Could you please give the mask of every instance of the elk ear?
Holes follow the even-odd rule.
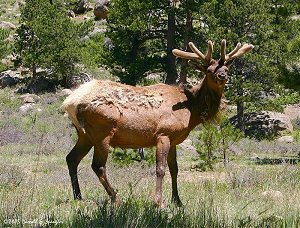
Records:
[[[195,68],[203,72],[206,72],[207,68],[206,66],[202,65],[197,61],[193,60],[190,60],[188,61],[189,65],[190,65]]]

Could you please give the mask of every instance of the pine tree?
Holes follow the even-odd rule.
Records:
[[[146,1],[132,0],[127,1],[121,0],[114,0],[111,9],[108,20],[108,30],[106,34],[112,41],[113,46],[107,53],[105,62],[111,69],[113,74],[119,77],[122,82],[130,84],[136,84],[143,79],[146,72],[150,71],[167,72],[168,76],[167,82],[174,83],[177,76],[171,74],[176,74],[175,63],[175,59],[172,55],[171,50],[174,45],[174,31],[168,33],[168,28],[174,30],[174,6],[168,1],[160,1],[144,0]],[[166,63],[171,63],[173,67]],[[168,21],[170,22],[168,27]]]
[[[19,54],[23,64],[31,69],[34,79],[36,76],[36,71],[38,67],[51,70],[52,74],[51,75],[57,80],[62,82],[66,80],[66,78],[76,72],[76,65],[80,60],[80,48],[84,42],[80,39],[87,34],[91,28],[91,22],[77,23],[74,22],[68,17],[64,8],[54,3],[52,4],[47,0],[27,0],[25,5],[21,10],[20,24],[21,25],[17,32],[18,34],[18,39],[16,43],[16,49]]]

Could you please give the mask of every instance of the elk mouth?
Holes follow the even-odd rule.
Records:
[[[217,74],[216,77],[216,84],[220,85],[224,85],[226,82],[228,78],[227,74],[224,74],[220,73],[222,74]]]
[[[217,74],[216,76],[218,80],[223,81],[227,80],[228,78],[226,74]]]

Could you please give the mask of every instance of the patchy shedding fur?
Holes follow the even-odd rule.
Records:
[[[78,119],[78,109],[79,105],[86,105],[86,106],[94,109],[102,105],[112,105],[118,108],[118,110],[129,109],[136,110],[140,108],[147,109],[156,109],[160,107],[163,102],[163,98],[161,93],[154,90],[148,89],[145,87],[136,87],[125,85],[119,83],[108,81],[103,81],[93,80],[93,81],[86,83],[82,85],[70,95],[66,99],[63,103],[63,107],[67,113],[69,117],[76,127],[84,131],[84,127],[83,120]]]

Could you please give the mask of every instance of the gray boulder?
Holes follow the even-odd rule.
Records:
[[[32,94],[27,93],[27,94],[22,95],[21,94],[20,99],[22,99],[23,103],[36,103],[41,99],[38,95]]]
[[[114,46],[111,39],[107,37],[106,37],[104,41],[104,46],[108,48],[110,50],[111,50],[115,47]]]
[[[290,143],[292,143],[294,142],[294,140],[293,136],[287,136],[289,135],[285,136],[282,136],[276,140],[279,142]]]
[[[29,93],[39,93],[45,91],[50,91],[54,88],[54,84],[52,83],[51,79],[44,77],[39,77],[35,79],[28,85],[27,89]]]
[[[13,30],[17,28],[16,27],[13,23],[5,21],[1,21],[0,24],[0,28],[5,29],[9,29]]]
[[[73,12],[76,14],[83,14],[92,9],[88,0],[79,0],[75,7],[74,6]]]
[[[72,94],[72,90],[68,89],[63,89],[57,93],[59,96],[70,96],[68,95]]]
[[[192,140],[191,139],[187,139],[183,141],[180,145],[180,146],[183,151],[187,151],[194,154],[197,154],[197,151],[193,144]]]
[[[276,136],[281,135],[282,132],[289,132],[289,133],[293,131],[293,126],[289,117],[283,113],[262,111],[264,112],[259,112],[245,113],[244,117],[245,127],[245,135],[251,137],[258,139],[268,138]],[[237,116],[233,116],[230,120],[230,121],[233,125],[237,126]]]
[[[23,113],[21,114],[26,115],[27,114],[33,110],[33,105],[31,103],[27,103],[23,105],[19,108],[20,113]]]
[[[77,74],[79,75],[74,75],[68,78],[67,83],[67,85],[65,85],[69,88],[73,88],[72,89],[79,87],[79,85],[84,84],[84,83],[92,80],[91,76],[89,74],[85,73],[81,72],[83,73]]]
[[[284,110],[284,113],[288,116],[289,116],[291,120],[300,119],[300,103],[292,105],[290,105],[286,106]]]
[[[108,14],[110,5],[110,1],[108,0],[98,0],[95,5],[94,10],[94,14],[96,18],[96,19],[100,20],[101,19],[106,19]]]

